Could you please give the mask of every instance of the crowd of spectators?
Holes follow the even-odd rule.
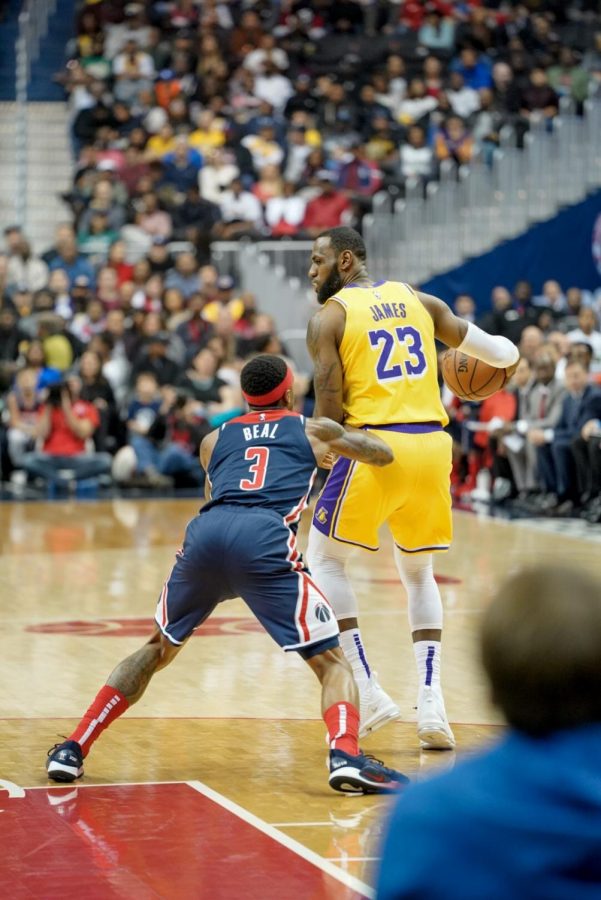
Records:
[[[201,438],[211,429],[244,411],[238,376],[245,360],[258,351],[287,355],[271,317],[257,310],[254,294],[237,291],[234,280],[209,264],[199,267],[193,252],[186,251],[173,258],[165,241],[156,239],[146,256],[133,263],[127,262],[123,240],[112,242],[106,262],[96,269],[78,247],[72,225],[60,224],[53,247],[35,258],[19,228],[7,228],[0,277],[0,376],[2,480],[10,478],[17,493],[37,480],[54,492],[97,483],[99,478],[141,488],[199,487],[205,479],[197,458]],[[300,409],[304,405],[309,380],[299,374],[295,384]]]
[[[581,517],[593,523],[601,521],[601,292],[583,291],[573,286],[564,291],[558,281],[550,280],[544,283],[541,294],[534,297],[530,283],[519,281],[512,292],[500,285],[492,291],[490,310],[476,321],[489,333],[502,334],[518,344],[522,356],[512,381],[504,389],[480,404],[463,403],[444,389],[455,444],[454,489],[457,496],[479,501],[500,503],[519,515],[565,517]],[[471,296],[463,294],[454,299],[455,313],[475,322],[476,304]]]
[[[208,262],[212,238],[306,237],[339,224],[359,225],[375,194],[384,187],[403,192],[408,177],[425,183],[436,178],[441,161],[469,164],[477,154],[489,162],[504,125],[512,126],[521,140],[533,117],[553,122],[562,96],[571,97],[578,108],[601,83],[601,20],[595,3],[540,0],[535,3],[425,0],[296,0],[249,2],[214,0],[149,0],[145,2],[105,0],[81,6],[64,70],[58,75],[69,99],[75,171],[73,188],[65,197],[73,212],[79,247],[100,260],[120,232],[143,253],[155,238],[191,241],[201,262]]]

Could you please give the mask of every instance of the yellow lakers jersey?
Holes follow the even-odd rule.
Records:
[[[353,426],[429,422],[447,424],[448,418],[441,401],[437,377],[437,356],[432,318],[415,293],[407,284],[385,281],[368,286],[350,285],[338,292],[327,302],[338,302],[345,309],[346,323],[339,351],[344,373],[343,399],[345,423]]]

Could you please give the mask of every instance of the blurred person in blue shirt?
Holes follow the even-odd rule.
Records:
[[[597,900],[601,895],[601,582],[581,570],[546,565],[522,571],[509,578],[486,611],[481,632],[482,658],[491,686],[493,700],[509,722],[509,731],[496,745],[459,764],[453,771],[408,789],[394,807],[385,840],[377,890],[377,900],[441,900]]]

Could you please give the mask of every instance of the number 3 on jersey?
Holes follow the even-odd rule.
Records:
[[[245,460],[250,461],[254,461],[249,468],[249,475],[254,476],[251,478],[246,478],[241,480],[239,485],[240,489],[246,491],[261,490],[265,483],[267,468],[269,457],[269,448],[265,447],[247,447],[245,454]]]
[[[371,346],[375,350],[379,350],[380,354],[376,364],[376,371],[379,382],[383,382],[400,380],[407,375],[411,377],[421,377],[425,372],[427,364],[422,348],[422,339],[419,331],[411,326],[396,327],[393,333],[384,329],[370,330],[368,334]],[[390,364],[395,345],[395,335],[398,342],[407,345],[409,357],[403,364]]]

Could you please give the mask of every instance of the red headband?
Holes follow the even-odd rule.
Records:
[[[269,392],[261,395],[251,395],[243,391],[242,392],[245,399],[251,406],[264,407],[271,405],[282,399],[287,390],[292,387],[294,380],[294,376],[290,367],[287,367],[286,375],[281,383]]]

